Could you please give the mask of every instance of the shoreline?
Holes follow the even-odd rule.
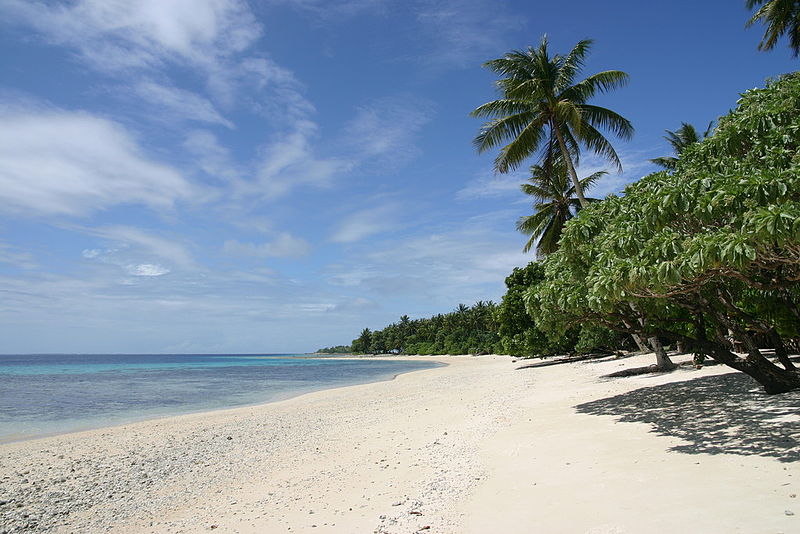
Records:
[[[408,533],[564,532],[613,533],[695,531],[707,533],[795,531],[797,506],[800,449],[797,445],[796,396],[767,396],[749,391],[757,387],[721,366],[610,380],[598,378],[611,371],[650,363],[651,355],[521,370],[508,356],[436,357],[448,366],[403,373],[392,380],[319,391],[275,403],[187,415],[0,446],[0,513],[9,532],[73,532],[168,533],[209,531],[231,533],[298,532],[403,534]],[[749,416],[751,423],[714,430],[728,413],[741,423]],[[716,408],[709,398],[729,403]],[[672,407],[668,401],[676,394],[680,402]],[[682,415],[684,425],[672,424]]]
[[[93,423],[87,422],[68,429],[19,436],[14,434],[6,436],[0,436],[0,445],[9,444],[91,431],[171,418],[192,415],[214,414],[215,412],[259,406],[283,401],[317,392],[379,382],[395,380],[399,375],[419,371],[415,369],[410,371],[402,372],[379,379],[320,388],[314,387],[288,392],[281,392],[266,400],[260,400],[231,406],[215,408],[201,408],[171,413],[122,416],[101,422]],[[442,362],[423,356],[392,357],[393,360],[422,360]],[[344,360],[353,359],[365,359],[357,355],[340,355],[340,357],[326,357],[325,360],[340,359]],[[298,357],[312,359],[316,356],[306,354]],[[368,357],[366,359],[379,359]]]

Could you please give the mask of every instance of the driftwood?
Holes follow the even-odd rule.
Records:
[[[612,354],[605,353],[601,354],[588,354],[579,356],[563,357],[559,357],[551,360],[547,360],[521,366],[516,368],[516,370],[544,367],[555,365],[565,364],[609,357],[614,355]]]

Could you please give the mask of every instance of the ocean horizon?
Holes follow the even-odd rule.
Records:
[[[442,365],[434,362],[384,359],[346,359],[302,353],[204,354],[14,354],[0,355],[0,443],[30,439],[50,435],[98,428],[156,418],[252,405],[282,400],[314,391],[391,379],[398,374]]]

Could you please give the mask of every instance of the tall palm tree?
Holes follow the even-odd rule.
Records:
[[[504,173],[516,169],[525,160],[543,147],[557,146],[561,153],[581,206],[587,205],[575,168],[578,163],[581,145],[608,159],[621,170],[620,160],[615,150],[600,130],[606,130],[626,140],[633,135],[633,128],[629,121],[611,110],[586,103],[594,96],[624,85],[628,80],[628,74],[617,70],[602,71],[575,83],[591,45],[592,40],[581,40],[566,56],[558,55],[550,56],[546,35],[538,47],[512,51],[501,58],[485,62],[485,67],[502,76],[496,83],[501,97],[478,107],[472,112],[472,116],[492,118],[481,129],[473,142],[480,153],[505,143],[495,161],[496,172]]]
[[[521,190],[526,194],[534,197],[534,211],[532,215],[520,217],[517,223],[517,230],[530,236],[522,252],[528,252],[539,239],[536,249],[537,254],[544,255],[552,253],[558,249],[558,242],[567,221],[576,215],[583,205],[574,197],[576,190],[567,176],[567,167],[560,158],[552,164],[530,166],[531,176],[526,184],[521,184]],[[589,190],[607,171],[600,171],[592,174],[579,181],[582,190]],[[593,198],[586,198],[587,203],[597,201]]]
[[[758,47],[759,50],[770,50],[774,48],[779,38],[787,33],[794,57],[800,56],[800,3],[796,0],[747,0],[746,5],[749,10],[757,6],[761,6],[749,20],[746,24],[747,28],[761,21],[767,28]]]
[[[713,122],[712,120],[701,137],[693,125],[683,122],[681,123],[681,127],[675,131],[665,130],[667,135],[664,137],[672,147],[676,156],[661,157],[652,159],[650,161],[668,170],[675,170],[678,160],[678,158],[687,147],[700,142],[712,132],[713,128]]]

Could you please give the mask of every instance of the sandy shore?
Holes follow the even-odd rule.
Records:
[[[750,379],[721,366],[615,380],[600,379],[599,375],[652,362],[646,357],[515,370],[526,362],[500,356],[439,358],[449,366],[405,374],[391,381],[318,392],[268,405],[175,417],[0,446],[0,532],[108,532],[131,533],[197,532],[432,533],[635,533],[646,532],[759,533],[800,532],[800,392],[768,398]]]

